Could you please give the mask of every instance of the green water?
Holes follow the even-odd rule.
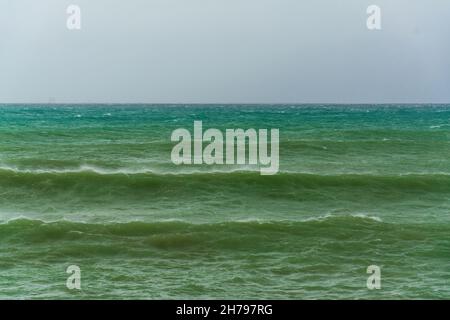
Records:
[[[450,298],[450,105],[395,106],[358,106],[154,105],[148,106],[90,105],[0,105],[0,298],[100,299],[199,298],[360,299]],[[263,177],[256,167],[248,165],[174,165],[170,160],[172,131],[181,127],[193,131],[193,120],[202,120],[204,128],[280,129],[280,173]],[[77,264],[82,270],[82,291],[66,289],[66,267]],[[368,265],[381,267],[381,290],[367,290]]]

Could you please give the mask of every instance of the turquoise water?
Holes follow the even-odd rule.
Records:
[[[258,105],[0,105],[0,298],[96,299],[101,298],[206,298],[359,299],[450,298],[450,105],[381,106]],[[193,120],[202,120],[204,128],[280,129],[280,172],[273,176],[261,176],[258,168],[249,165],[215,166],[174,165],[170,160],[172,131],[181,127],[193,131]],[[71,291],[65,287],[68,265],[79,265],[82,271],[82,291]],[[366,267],[377,264],[382,269],[382,289],[368,291]]]

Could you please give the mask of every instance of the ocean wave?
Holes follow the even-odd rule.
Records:
[[[384,221],[379,217],[362,213],[353,213],[351,214],[327,214],[295,220],[283,219],[272,220],[274,219],[255,218],[251,217],[247,218],[230,220],[226,220],[215,222],[200,222],[196,223],[180,218],[171,218],[152,221],[139,221],[134,220],[128,221],[121,221],[97,223],[93,223],[85,221],[71,220],[65,218],[53,220],[33,219],[29,218],[25,215],[18,216],[4,221],[0,221],[0,226],[16,225],[57,225],[61,224],[86,226],[90,225],[105,226],[147,225],[178,225],[205,226],[205,227],[217,225],[217,226],[238,225],[274,225],[279,224],[288,226],[298,224],[312,222],[320,222],[337,220],[338,221],[347,219],[352,220],[369,220],[381,223]]]
[[[233,235],[238,238],[256,236],[266,237],[271,234],[299,235],[303,232],[322,232],[323,228],[336,230],[351,229],[384,228],[386,224],[376,217],[361,215],[357,216],[351,215],[328,215],[319,217],[295,221],[291,220],[264,220],[258,219],[226,221],[207,223],[196,223],[180,220],[147,222],[141,221],[98,223],[77,222],[66,220],[45,221],[41,220],[22,218],[13,219],[0,223],[0,240],[5,241],[13,241],[30,240],[34,242],[51,241],[93,236],[99,239],[120,238],[134,238],[151,237],[148,239],[185,239],[200,238],[206,241],[212,241]]]
[[[91,165],[81,165],[77,167],[57,169],[49,168],[35,168],[31,169],[21,168],[14,166],[10,166],[0,165],[0,171],[11,172],[18,174],[32,174],[36,175],[55,174],[66,174],[89,173],[100,175],[165,175],[172,176],[216,174],[235,174],[260,173],[260,168],[256,166],[245,165],[217,167],[205,169],[180,169],[176,167],[172,170],[157,168],[117,168],[113,169]],[[313,171],[297,171],[288,169],[279,171],[277,175],[307,175],[311,176],[336,177],[354,176],[369,177],[405,177],[450,176],[450,172],[439,171],[421,172],[401,172],[397,174],[382,175],[368,171],[348,172],[338,173],[340,172],[329,172],[331,173],[322,172],[318,173]]]
[[[353,193],[361,193],[382,196],[392,194],[417,197],[417,193],[430,192],[450,194],[450,174],[402,174],[396,175],[350,174],[329,175],[291,172],[284,172],[271,176],[261,176],[259,172],[239,170],[229,171],[213,171],[157,173],[152,172],[128,173],[113,171],[108,173],[89,170],[83,170],[55,172],[26,171],[6,170],[0,169],[0,193],[5,195],[5,199],[17,201],[17,197],[22,197],[32,193],[34,197],[49,198],[66,193],[76,199],[90,199],[94,196],[101,200],[104,195],[114,202],[114,197],[123,199],[128,195],[133,199],[138,200],[137,196],[155,199],[159,196],[166,197],[196,197],[200,194],[222,195],[245,194],[250,197],[259,196],[272,197],[276,199],[307,200],[309,196],[313,199],[326,199],[337,196],[346,197]]]
[[[297,221],[288,220],[228,221],[209,223],[193,223],[185,221],[165,221],[146,222],[142,221],[107,223],[84,223],[59,220],[53,222],[25,219],[14,219],[0,224],[0,245],[7,245],[54,248],[56,242],[68,250],[75,250],[77,255],[96,254],[129,254],[136,249],[147,251],[153,249],[176,250],[192,249],[198,252],[206,250],[244,250],[258,248],[264,251],[271,250],[275,252],[294,249],[284,247],[287,242],[296,246],[299,250],[308,246],[338,246],[344,242],[363,247],[367,241],[377,241],[382,234],[384,241],[398,244],[399,241],[422,241],[428,235],[438,238],[443,237],[450,231],[449,226],[440,224],[388,223],[380,221],[377,217],[362,215],[352,215],[331,215]]]
[[[125,168],[111,169],[88,165],[82,165],[76,168],[70,168],[58,169],[46,168],[24,169],[12,166],[0,166],[0,171],[8,171],[20,174],[63,174],[86,173],[94,173],[100,175],[136,175],[143,174],[166,175],[190,175],[210,173],[212,174],[217,173],[253,172],[260,172],[259,168],[254,168],[242,166],[231,168],[229,167],[221,169],[212,169],[198,170],[194,169],[188,170],[179,170],[167,171],[155,168]]]

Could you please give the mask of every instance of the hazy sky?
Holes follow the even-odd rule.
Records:
[[[149,0],[0,0],[0,102],[70,102],[227,103],[238,102],[285,103],[436,102],[450,102],[450,0]],[[382,31],[369,31],[366,26],[366,8],[372,4],[380,5],[382,12]],[[67,8],[71,3],[81,7],[81,30],[71,31],[66,28]]]

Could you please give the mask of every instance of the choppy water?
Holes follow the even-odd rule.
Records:
[[[296,298],[300,299],[341,298],[450,298],[450,106],[247,106],[243,105],[209,106],[178,105],[164,106],[54,105],[50,106],[4,105],[0,107],[0,298]],[[280,174],[264,177],[252,166],[175,166],[170,160],[172,130],[182,127],[192,130],[193,120],[202,120],[204,128],[280,129]],[[82,269],[82,291],[69,291],[65,286],[67,266],[76,264]],[[377,264],[382,270],[382,290],[369,291],[366,287],[366,267]]]

